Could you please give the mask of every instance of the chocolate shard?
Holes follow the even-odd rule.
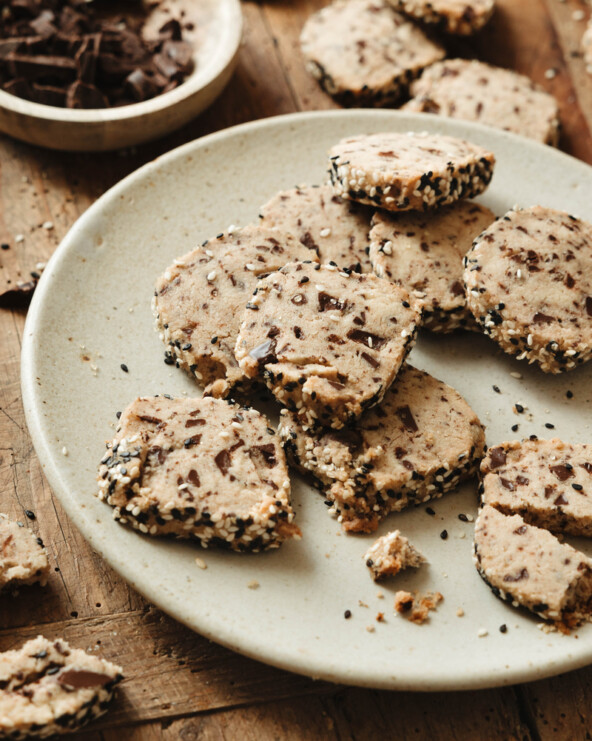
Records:
[[[86,84],[78,81],[72,84],[68,89],[66,97],[66,107],[73,109],[99,109],[108,107],[108,100],[95,86]]]
[[[59,674],[57,678],[58,683],[63,687],[67,689],[79,689],[92,688],[104,686],[114,679],[108,675],[81,669],[70,669]]]

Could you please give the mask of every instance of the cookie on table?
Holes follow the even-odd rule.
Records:
[[[395,10],[402,12],[424,23],[438,27],[438,29],[451,34],[462,35],[470,35],[481,29],[489,20],[493,13],[495,5],[494,0],[388,0]]]
[[[114,508],[114,518],[146,534],[169,535],[197,540],[205,547],[213,545],[240,551],[257,551],[277,547],[287,539],[300,536],[290,502],[290,485],[284,452],[277,436],[266,418],[257,411],[209,397],[198,399],[159,397],[137,398],[122,413],[114,440],[107,444],[107,452],[99,467],[99,497]]]
[[[592,354],[592,225],[563,212],[539,206],[526,209],[513,209],[487,229],[479,236],[465,258],[464,280],[467,294],[467,304],[481,328],[508,353],[537,364],[545,373],[559,373],[570,370],[589,359]]]
[[[121,667],[79,649],[72,648],[62,639],[49,639],[39,636],[18,649],[0,653],[0,737],[17,740],[67,734],[81,727],[106,712],[108,704],[113,697],[116,685],[123,679]]]
[[[339,431],[310,432],[300,425],[296,416],[286,410],[282,414],[279,430],[290,462],[297,468],[314,476],[331,508],[347,531],[372,532],[389,512],[427,501],[457,487],[459,482],[476,472],[484,451],[485,439],[483,428],[476,415],[463,398],[452,388],[424,372],[405,364],[380,405],[368,411],[359,421],[356,427]]]
[[[481,465],[482,485],[481,494],[483,503],[494,507],[505,514],[520,514],[527,523],[558,533],[567,533],[578,536],[592,537],[592,445],[567,443],[555,438],[550,440],[528,440],[502,443],[490,448]]]
[[[453,59],[439,62],[426,69],[419,80],[414,82],[411,88],[412,99],[402,107],[406,111],[431,113],[458,119],[474,121],[519,134],[553,146],[558,144],[560,128],[558,104],[555,98],[525,76],[512,71],[486,64],[476,60]]]
[[[474,328],[475,324],[472,314],[467,310],[463,279],[463,258],[477,236],[496,219],[494,214],[487,208],[473,202],[462,201],[433,212],[394,214],[384,211],[376,211],[373,217],[370,235],[370,259],[377,275],[406,288],[423,305],[422,327],[437,332],[450,332],[460,327]]]
[[[427,561],[424,557],[398,529],[381,537],[369,548],[364,557],[365,562],[374,580],[379,581],[389,576],[396,575],[400,571],[410,567],[417,568]]]
[[[307,248],[293,236],[260,226],[249,225],[219,235],[173,263],[158,280],[153,301],[153,309],[162,340],[166,344],[165,361],[187,370],[213,396],[226,396],[232,387],[244,380],[233,354],[242,311],[249,300],[260,278],[295,260],[317,260],[314,250]]]
[[[361,106],[369,105],[384,106],[396,103],[405,92],[410,81],[418,76],[425,67],[445,57],[444,49],[425,35],[423,31],[405,17],[397,13],[383,0],[337,0],[312,15],[306,22],[301,35],[301,48],[307,69],[318,81],[323,89],[343,104]]]
[[[572,627],[590,616],[592,609],[592,560],[567,544],[563,544],[553,535],[546,530],[527,524],[520,515],[509,516],[486,504],[476,520],[474,542],[474,562],[479,573],[497,596],[504,600],[521,605],[543,618]]]
[[[492,178],[495,161],[494,155],[482,147],[463,140],[442,135],[385,132],[377,134],[356,136],[343,139],[329,150],[331,181],[337,194],[344,198],[393,211],[420,211],[440,207],[464,198],[472,198],[485,190]]]
[[[0,589],[17,587],[39,583],[43,586],[46,583],[49,571],[49,564],[46,550],[43,546],[41,539],[34,535],[28,528],[19,526],[18,523],[10,521],[6,515],[0,513]]]
[[[339,428],[352,423],[366,409],[379,403],[394,379],[413,344],[421,314],[406,290],[372,275],[344,272],[334,266],[294,263],[260,281],[257,291],[244,313],[235,351],[242,372],[250,379],[258,378],[265,382],[279,402],[297,414],[303,425]]]
[[[261,209],[262,225],[295,235],[305,246],[315,250],[321,263],[334,263],[341,268],[347,268],[356,272],[372,272],[368,254],[368,236],[370,229],[371,211],[368,207],[345,200],[335,194],[330,184],[321,186],[305,186],[280,192],[267,202]]]

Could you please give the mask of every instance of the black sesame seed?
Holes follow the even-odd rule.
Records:
[[[128,366],[127,365],[122,363],[120,366],[122,370],[123,371],[127,373],[129,372]]]
[[[538,436],[533,434],[529,436],[529,439],[535,441],[533,440],[538,440]]]
[[[569,389],[566,393],[566,397],[569,399],[573,398],[573,392],[570,390]]]
[[[579,484],[575,483],[573,483],[572,486],[573,489],[577,491],[579,491],[583,490],[583,486]]]
[[[406,308],[410,308],[410,306],[409,302],[405,301],[402,301],[402,305]]]
[[[425,512],[429,515],[431,516],[435,516],[435,511],[429,506],[425,508]]]
[[[218,342],[218,338],[217,336],[213,336],[211,340],[211,344],[216,344],[217,340]]]
[[[523,406],[519,404],[515,404],[515,408],[516,412],[520,414],[524,412],[524,408]]]
[[[501,393],[500,389],[497,385],[493,385],[492,387],[495,393]]]
[[[519,427],[519,425],[517,424],[513,424],[511,428],[514,432],[518,431]]]
[[[373,561],[371,558],[368,558],[366,561],[366,565],[369,569],[370,568],[372,567],[374,562]]]
[[[117,412],[116,413],[116,418],[119,419],[120,419],[122,413],[123,412],[119,411]]]
[[[299,284],[304,284],[310,281],[309,277],[305,276],[300,279]]]
[[[440,538],[443,540],[445,540],[448,538],[448,534],[447,530],[444,529],[440,534]]]
[[[500,624],[499,631],[502,633],[506,633],[508,629],[506,624],[502,624],[501,626]]]
[[[462,513],[461,512],[458,516],[458,519],[464,522],[468,522],[468,518],[466,514]]]
[[[57,666],[47,669],[46,674],[48,675],[52,675],[58,673],[61,667]]]
[[[349,619],[352,615],[351,611],[350,610],[346,610],[344,613],[344,617],[345,619]]]
[[[25,514],[29,519],[34,520],[36,519],[36,516],[34,512],[30,510],[25,510]]]
[[[10,249],[10,245],[7,243],[2,243],[1,245],[1,249],[4,250],[8,250]]]
[[[551,423],[545,423],[545,427],[548,429],[555,429],[555,425]]]

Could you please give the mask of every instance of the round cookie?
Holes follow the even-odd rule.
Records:
[[[81,649],[72,648],[61,638],[49,640],[40,635],[17,648],[0,654],[0,737],[20,741],[33,738],[47,738],[70,733],[105,713],[114,694],[116,685],[123,679],[122,668]]]
[[[589,618],[592,612],[592,560],[569,545],[561,543],[555,536],[545,530],[527,524],[519,515],[507,516],[487,504],[481,511],[475,524],[474,549],[473,559],[478,572],[496,595],[515,606],[521,605],[543,618],[562,624],[567,628],[572,627]]]
[[[443,58],[446,53],[442,47],[428,38],[421,29],[403,16],[397,13],[383,0],[337,0],[309,17],[301,33],[301,47],[308,71],[317,79],[324,90],[346,106],[376,105],[383,106],[397,102],[407,88],[409,82],[418,76],[425,67]]]
[[[495,5],[494,0],[388,0],[395,10],[402,12],[424,23],[436,26],[440,29],[448,33],[460,35],[470,35],[481,29],[489,20],[493,13]]]
[[[405,364],[381,404],[368,411],[353,428],[339,431],[311,431],[302,426],[294,414],[283,409],[279,430],[290,462],[301,471],[312,474],[317,480],[323,495],[332,505],[330,512],[336,514],[346,531],[372,532],[389,512],[395,511],[439,497],[476,471],[484,450],[485,440],[483,428],[473,410],[455,390],[426,373]]]
[[[440,207],[464,198],[471,198],[484,191],[492,178],[495,158],[492,152],[466,141],[442,135],[419,134],[412,132],[405,134],[388,132],[344,138],[329,151],[331,181],[338,196],[393,211],[420,211]]]
[[[568,443],[558,439],[544,440],[529,440],[505,442],[490,448],[481,465],[481,501],[507,514],[520,514],[527,523],[559,533],[592,537],[592,445]]]
[[[522,74],[473,60],[453,59],[439,62],[426,69],[419,80],[412,84],[411,93],[414,97],[403,106],[404,110],[437,114],[463,120],[474,121],[519,134],[554,146],[558,144],[560,126],[558,105],[556,99]]]
[[[244,378],[235,360],[233,352],[242,312],[256,287],[260,278],[295,260],[317,260],[315,251],[307,248],[294,237],[278,231],[256,225],[250,225],[219,235],[173,263],[157,281],[153,303],[156,325],[167,348],[164,361],[189,371],[198,382],[206,387],[205,392],[217,396],[226,396],[232,387],[243,382]]]
[[[278,401],[296,413],[304,425],[340,428],[353,422],[366,409],[380,402],[399,370],[414,342],[420,312],[404,289],[369,274],[341,272],[334,266],[293,263],[261,281],[244,315],[237,341],[235,353],[241,369],[247,377],[263,379]]]
[[[465,258],[464,280],[467,294],[467,304],[481,328],[508,353],[537,364],[544,372],[559,373],[570,370],[589,359],[592,354],[592,225],[563,212],[539,206],[526,209],[513,209],[487,229],[479,236]]]
[[[485,207],[470,201],[461,201],[434,212],[395,214],[377,210],[373,217],[370,235],[370,259],[377,275],[404,287],[423,304],[422,327],[437,332],[450,332],[460,327],[475,328],[475,321],[467,308],[463,282],[463,257],[471,246],[474,238],[495,220],[495,214]]]
[[[278,193],[261,208],[261,225],[297,236],[304,245],[315,250],[321,263],[334,263],[341,268],[347,268],[356,272],[373,272],[368,255],[368,236],[370,229],[371,209],[351,201],[347,201],[336,195],[330,185],[322,186],[305,186]]]
[[[154,397],[135,399],[121,415],[114,440],[106,445],[108,450],[100,465],[98,497],[114,507],[114,518],[146,534],[167,535],[198,540],[203,547],[214,545],[238,551],[256,551],[278,547],[286,539],[300,537],[300,531],[293,523],[294,514],[290,502],[290,485],[284,453],[276,435],[266,418],[257,411],[209,397],[198,399]]]

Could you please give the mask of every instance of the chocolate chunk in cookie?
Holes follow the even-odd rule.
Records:
[[[114,508],[114,518],[146,534],[169,535],[197,540],[205,547],[213,545],[240,551],[256,551],[278,547],[284,540],[300,536],[300,530],[293,524],[294,514],[290,502],[290,485],[284,453],[277,436],[266,418],[257,411],[209,397],[199,399],[137,398],[121,415],[116,435],[100,464],[98,496]]]
[[[406,290],[372,275],[344,272],[333,266],[293,263],[261,281],[250,303],[256,310],[246,308],[236,346],[236,357],[243,372],[250,378],[262,378],[279,402],[297,414],[303,425],[339,428],[351,423],[367,409],[379,403],[394,379],[413,344],[420,313]]]

